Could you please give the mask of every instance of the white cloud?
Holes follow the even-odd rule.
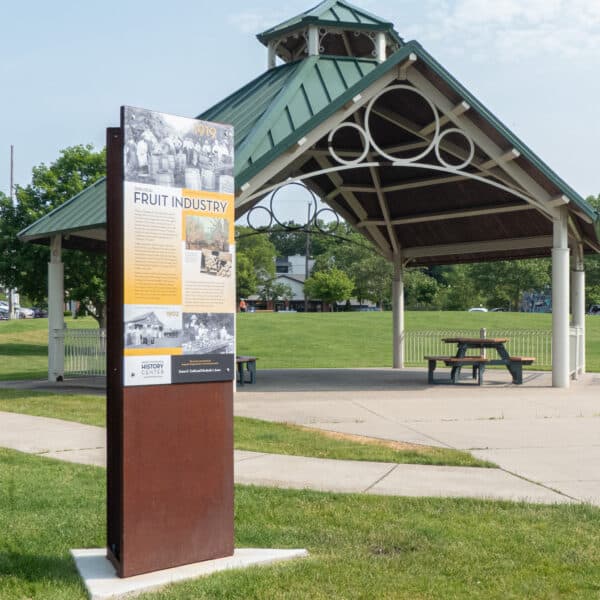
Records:
[[[425,44],[445,41],[449,43],[453,52],[475,54],[482,60],[494,59],[511,62],[527,59],[535,59],[550,52],[569,59],[581,56],[600,58],[600,0],[427,0],[416,9],[421,22],[408,24],[400,33],[410,39],[414,37]]]

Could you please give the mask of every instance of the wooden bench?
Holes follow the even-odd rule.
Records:
[[[513,383],[518,384],[522,384],[523,381],[522,376],[522,369],[523,365],[530,365],[534,363],[536,358],[532,357],[510,356],[509,362],[507,365],[513,377]]]
[[[238,379],[239,386],[243,386],[245,382],[244,365],[246,366],[246,372],[250,375],[248,383],[254,384],[256,379],[256,364],[257,358],[252,356],[236,356],[236,360]]]
[[[434,376],[434,372],[438,362],[442,362],[447,366],[451,367],[451,372],[450,379],[451,383],[456,383],[456,375],[460,372],[460,368],[464,366],[472,366],[473,370],[473,379],[478,378],[478,385],[482,385],[485,366],[490,360],[482,356],[467,356],[463,357],[447,356],[426,356],[424,357],[428,362],[428,384],[435,384]]]

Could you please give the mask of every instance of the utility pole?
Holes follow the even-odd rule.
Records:
[[[10,149],[10,183],[9,196],[13,205],[15,205],[14,186],[14,145],[11,144]]]
[[[310,212],[311,205],[309,201],[307,208],[307,224],[306,235],[305,258],[305,283],[309,276],[309,270],[310,248],[310,228],[311,224],[310,221],[311,217]],[[308,298],[304,287],[304,313],[308,312]]]
[[[11,144],[10,149],[10,184],[9,195],[11,203],[13,207],[15,206],[14,183],[14,145]],[[14,302],[14,290],[11,288],[7,288],[8,304],[8,311],[9,319],[14,319],[16,318]]]

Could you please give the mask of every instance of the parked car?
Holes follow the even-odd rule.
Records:
[[[9,318],[8,314],[8,310],[6,310],[0,307],[0,320],[8,320]]]
[[[488,309],[484,307],[473,307],[469,309],[468,308],[468,312],[488,312]]]
[[[497,308],[492,308],[490,312],[508,312],[508,309],[503,307],[495,307]]]
[[[32,307],[32,309],[34,313],[34,318],[46,318],[48,317],[48,313],[46,309],[36,307]]]
[[[17,312],[18,318],[22,319],[29,318],[34,318],[34,313],[33,309],[26,307],[21,307],[19,308],[18,308],[16,312]]]
[[[600,315],[600,305],[596,305],[591,305],[589,309],[588,314],[593,315]]]

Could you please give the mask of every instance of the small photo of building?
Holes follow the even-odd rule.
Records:
[[[124,342],[125,348],[148,348],[152,347],[163,348],[180,347],[182,340],[181,315],[180,311],[152,310],[141,311],[146,307],[126,307],[125,311],[124,336]]]

